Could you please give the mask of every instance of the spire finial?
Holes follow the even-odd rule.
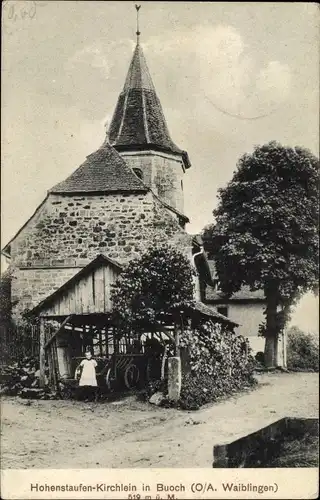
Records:
[[[137,5],[137,3],[135,6],[137,14],[137,28],[136,32],[137,38],[137,43],[139,43],[139,37],[141,33],[140,34],[139,25],[139,11],[141,7],[141,5]]]

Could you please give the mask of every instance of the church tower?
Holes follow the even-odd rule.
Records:
[[[187,153],[178,148],[172,140],[170,136],[160,101],[156,93],[147,65],[140,42],[139,25],[137,21],[137,41],[123,89],[119,96],[110,126],[109,133],[110,144],[118,151],[135,173],[159,198],[182,215],[184,211],[183,178],[185,170],[191,166]],[[138,22],[139,6],[136,5]]]
[[[14,314],[17,318],[23,310],[32,308],[62,286],[83,268],[102,255],[121,266],[138,257],[148,248],[164,242],[180,249],[191,258],[192,252],[192,236],[186,233],[185,228],[188,219],[183,212],[183,174],[190,165],[187,153],[179,149],[171,139],[160,103],[150,76],[139,39],[140,33],[137,28],[137,43],[122,92],[119,97],[106,140],[98,149],[87,156],[84,162],[65,179],[49,189],[46,197],[30,218],[4,248],[2,252],[10,261],[10,266],[14,274],[11,289],[12,300],[15,304]]]

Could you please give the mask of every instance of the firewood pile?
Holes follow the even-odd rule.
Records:
[[[18,396],[25,399],[56,399],[59,397],[57,393],[51,390],[48,386],[48,382],[47,378],[48,370],[46,367],[46,384],[44,388],[40,388],[40,376],[39,363],[37,359],[30,357],[25,357],[20,362],[16,362],[0,367],[0,395]]]

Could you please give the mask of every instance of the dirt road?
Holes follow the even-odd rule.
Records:
[[[138,467],[211,467],[213,445],[233,440],[285,416],[314,417],[318,415],[318,375],[307,373],[277,374],[264,374],[259,376],[259,386],[256,390],[233,397],[228,400],[194,412],[185,412],[173,409],[164,409],[136,401],[132,397],[126,400],[112,403],[91,404],[72,401],[33,401],[28,405],[27,401],[16,398],[4,398],[1,405],[2,419],[2,468],[90,468],[103,467],[107,468]]]

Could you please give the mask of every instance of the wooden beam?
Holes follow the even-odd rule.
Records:
[[[66,324],[71,319],[73,315],[69,315],[62,323],[58,329],[45,344],[44,347],[44,349],[48,349],[47,348]],[[40,318],[40,325],[44,318],[42,315]]]
[[[178,358],[180,355],[180,344],[179,333],[179,329],[176,325],[175,332],[175,354]]]
[[[52,344],[50,345],[52,346],[51,349],[53,361],[54,378],[55,382],[55,387],[57,391],[59,390],[59,386],[60,372],[58,360],[57,350],[56,339],[54,339]]]
[[[165,330],[164,329],[164,333],[175,345],[176,341],[176,338]]]

